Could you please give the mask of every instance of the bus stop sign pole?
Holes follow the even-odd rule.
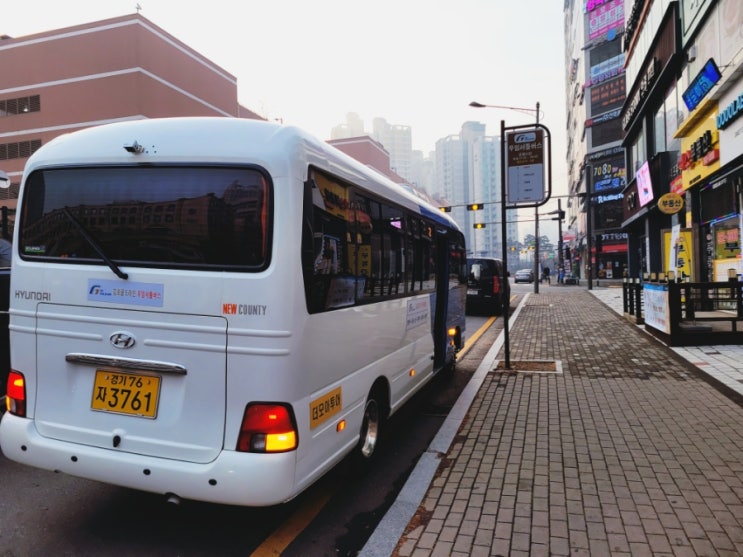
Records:
[[[505,121],[501,120],[501,225],[503,268],[503,284],[507,284],[508,278],[507,223],[506,212],[508,208],[519,208],[534,207],[535,211],[550,199],[552,187],[551,180],[551,143],[549,130],[538,122],[538,115],[536,124],[506,127]],[[510,369],[509,313],[506,306],[504,313],[504,323],[503,327],[504,339],[505,369]],[[544,164],[545,152],[547,161],[546,183],[547,187],[546,193],[544,187]],[[508,166],[508,189],[506,185],[506,174]],[[505,152],[507,142],[509,147],[509,153]],[[521,133],[510,133],[507,137],[506,132],[523,132]]]

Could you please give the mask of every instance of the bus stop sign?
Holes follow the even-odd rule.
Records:
[[[545,151],[544,131],[541,127],[508,132],[506,136],[506,144],[507,154],[506,159],[507,177],[506,200],[507,205],[514,206],[541,204],[547,199],[545,187]]]

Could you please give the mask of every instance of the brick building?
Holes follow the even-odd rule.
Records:
[[[0,191],[0,199],[14,200],[17,195],[23,169],[28,157],[41,146],[57,136],[86,127],[124,120],[181,116],[212,116],[260,118],[257,114],[238,104],[237,97],[237,78],[137,13],[16,38],[3,35],[0,39],[0,166],[11,178],[11,187]]]

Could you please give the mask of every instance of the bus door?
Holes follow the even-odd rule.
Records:
[[[434,311],[435,311],[433,332],[434,348],[434,370],[436,371],[442,368],[446,363],[447,333],[446,329],[449,288],[449,249],[447,235],[440,233],[436,233],[435,262],[436,289]]]

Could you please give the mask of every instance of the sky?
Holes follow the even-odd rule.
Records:
[[[371,133],[373,117],[385,118],[390,124],[411,126],[413,148],[428,154],[439,138],[458,134],[464,121],[484,122],[488,135],[499,135],[501,119],[509,126],[532,123],[536,103],[540,103],[540,122],[551,131],[554,193],[566,193],[566,128],[563,0],[212,0],[26,0],[22,2],[4,2],[0,24],[0,34],[17,37],[136,12],[138,5],[142,15],[236,77],[239,103],[264,117],[303,128],[322,139],[330,139],[331,128],[346,121],[346,113],[358,113]],[[530,109],[531,113],[505,109],[468,107],[471,100],[485,104]],[[557,206],[552,200],[539,211],[545,212]]]

